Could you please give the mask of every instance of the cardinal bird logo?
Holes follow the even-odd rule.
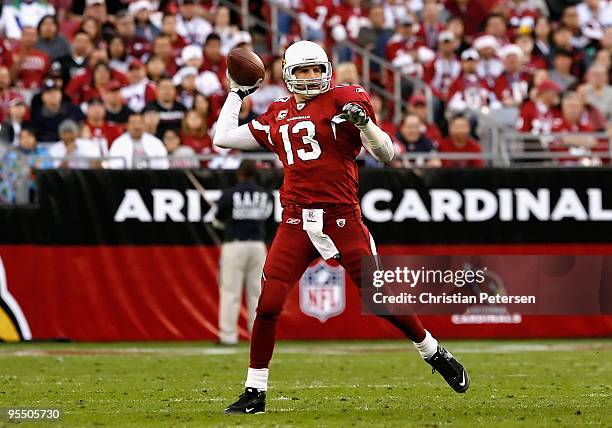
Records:
[[[10,293],[8,289],[4,265],[0,256],[0,342],[14,342],[31,339],[31,332],[27,321],[19,305],[15,299]]]

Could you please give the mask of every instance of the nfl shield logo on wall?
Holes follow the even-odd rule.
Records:
[[[305,314],[317,318],[322,323],[334,316],[341,314],[345,308],[345,274],[342,266],[330,266],[325,261],[321,260],[306,270],[300,281],[300,309]]]

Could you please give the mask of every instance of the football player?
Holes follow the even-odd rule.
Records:
[[[362,220],[358,196],[358,169],[355,159],[363,146],[381,162],[390,162],[394,155],[391,138],[377,126],[369,96],[362,87],[352,85],[331,87],[332,67],[324,50],[318,44],[302,40],[290,46],[285,52],[283,64],[283,78],[291,96],[274,101],[265,113],[246,125],[238,126],[238,116],[243,99],[256,90],[258,85],[242,86],[230,79],[231,89],[219,115],[213,143],[219,147],[245,150],[265,148],[276,153],[284,165],[284,182],[280,192],[283,215],[262,273],[262,288],[251,338],[250,362],[244,392],[237,401],[225,409],[225,413],[257,413],[265,411],[265,398],[268,385],[268,367],[274,349],[276,324],[290,290],[313,260],[319,257],[338,260],[358,287],[361,283],[361,257],[376,257],[374,242]],[[425,330],[416,316],[389,316],[383,316],[413,342],[421,356],[458,392],[465,392],[469,386],[469,379],[464,367]]]

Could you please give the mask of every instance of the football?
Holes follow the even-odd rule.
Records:
[[[263,79],[265,76],[265,68],[263,63],[259,56],[249,49],[241,48],[236,48],[231,51],[228,56],[228,70],[229,74],[234,81],[241,85],[254,85],[259,79]]]

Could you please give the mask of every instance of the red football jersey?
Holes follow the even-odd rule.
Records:
[[[268,111],[249,123],[249,128],[259,144],[277,154],[284,166],[285,173],[283,186],[280,191],[282,205],[296,204],[308,207],[347,204],[358,204],[358,169],[355,159],[362,147],[360,132],[354,125],[343,120],[339,116],[344,105],[351,102],[359,104],[365,108],[370,118],[375,121],[374,113],[369,96],[361,86],[348,85],[335,87],[304,103],[296,103],[295,97],[291,96],[277,100],[269,106]]]

